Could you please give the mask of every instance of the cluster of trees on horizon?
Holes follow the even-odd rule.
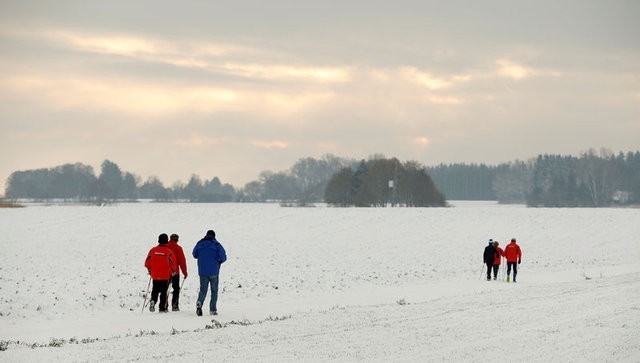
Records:
[[[536,158],[526,161],[517,161],[491,166],[480,164],[460,164],[442,165],[427,168],[427,173],[431,176],[439,190],[443,192],[449,200],[496,200],[502,203],[525,204],[532,207],[597,207],[619,205],[640,205],[640,151],[615,154],[607,149],[596,150],[592,149],[582,153],[579,157],[556,155],[540,155]]]
[[[123,172],[117,164],[106,159],[101,165],[101,172],[99,176],[95,175],[93,167],[80,163],[62,165],[57,167],[23,171],[18,171],[11,174],[6,183],[5,197],[11,199],[28,199],[43,200],[56,199],[70,201],[103,203],[111,201],[134,201],[140,199],[150,199],[158,201],[185,200],[196,202],[229,202],[234,199],[236,192],[234,187],[229,184],[224,184],[216,177],[208,181],[203,182],[196,174],[186,183],[177,182],[167,189],[156,176],[149,177],[147,181],[141,182],[140,178],[131,172]]]
[[[81,163],[67,164],[55,167],[15,172],[7,179],[5,193],[6,199],[61,200],[94,203],[148,199],[156,201],[221,202],[262,202],[277,201],[284,204],[302,206],[323,201],[336,206],[433,206],[443,204],[445,200],[496,200],[502,203],[525,203],[530,206],[571,207],[591,207],[640,204],[640,151],[615,154],[603,148],[598,152],[590,150],[578,156],[542,155],[527,161],[515,161],[492,166],[481,164],[454,164],[425,167],[414,161],[402,163],[395,158],[387,159],[382,155],[373,155],[366,161],[325,155],[318,159],[310,158],[299,159],[290,169],[278,172],[263,171],[257,179],[238,189],[230,184],[222,183],[217,176],[205,181],[195,174],[185,183],[177,182],[166,188],[159,179],[153,176],[142,182],[140,177],[130,172],[122,171],[116,163],[106,160],[102,163],[100,175],[96,176],[92,167]]]
[[[387,159],[382,156],[371,158],[367,161],[362,160],[355,169],[351,167],[345,167],[331,177],[325,190],[325,202],[334,206],[347,207],[351,206],[362,207],[384,207],[388,205],[395,206],[418,207],[441,207],[447,205],[444,195],[439,192],[422,165],[414,161],[410,161],[403,164],[396,158]]]

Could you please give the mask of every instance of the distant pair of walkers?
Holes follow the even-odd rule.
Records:
[[[483,260],[487,267],[487,280],[490,281],[492,270],[493,272],[494,280],[497,280],[498,271],[501,263],[502,257],[505,257],[507,261],[507,274],[506,281],[510,282],[510,273],[513,268],[513,282],[516,282],[517,271],[517,267],[521,262],[522,253],[520,247],[516,242],[516,238],[512,238],[510,243],[503,249],[499,247],[499,242],[492,239],[489,240],[489,244],[485,248],[483,255]]]
[[[161,234],[158,239],[158,245],[150,250],[145,263],[153,281],[153,288],[149,308],[151,312],[155,311],[155,305],[160,297],[159,312],[168,312],[167,296],[169,284],[171,278],[173,291],[172,310],[179,311],[179,301],[180,285],[178,268],[182,271],[184,278],[188,277],[186,262],[182,248],[177,244],[179,236],[173,233],[169,242],[166,234]],[[216,240],[214,230],[208,230],[204,238],[199,241],[194,248],[192,254],[198,261],[198,268],[200,280],[200,289],[196,306],[196,314],[201,317],[203,304],[210,285],[211,295],[209,308],[211,315],[217,315],[218,286],[220,265],[226,261],[226,252],[220,243]]]

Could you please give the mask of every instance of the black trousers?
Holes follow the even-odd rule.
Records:
[[[500,265],[499,264],[495,264],[492,266],[494,278],[497,278],[498,273]]]
[[[507,275],[509,275],[512,268],[513,266],[513,273],[514,281],[515,281],[517,273],[517,262],[507,262]]]
[[[180,276],[177,274],[171,278],[172,290],[173,290],[172,295],[172,308],[178,308],[179,306],[180,283]]]
[[[491,262],[485,262],[487,266],[487,279],[491,279],[491,272],[493,268],[493,263]]]
[[[157,302],[159,297],[159,311],[165,311],[167,306],[167,292],[169,284],[169,280],[153,280],[153,286],[151,296],[151,301]]]

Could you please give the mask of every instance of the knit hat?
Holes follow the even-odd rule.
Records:
[[[208,237],[215,238],[216,234],[215,235],[215,231],[211,230],[208,230],[206,233],[206,237]]]
[[[162,234],[160,234],[158,238],[158,243],[162,245],[167,244],[168,242],[168,235],[164,233]]]

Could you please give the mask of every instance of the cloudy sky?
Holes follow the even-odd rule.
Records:
[[[60,1],[0,0],[0,180],[5,181],[11,172],[78,162],[93,165],[98,175],[102,161],[108,159],[145,179],[157,175],[167,186],[196,174],[207,180],[215,176],[240,188],[266,170],[282,171],[302,157],[320,157],[325,153],[361,159],[379,153],[429,165],[453,162],[482,162],[490,164],[533,157],[541,153],[577,154],[588,149],[606,147],[615,152],[640,149],[640,1],[332,1],[123,1]]]

